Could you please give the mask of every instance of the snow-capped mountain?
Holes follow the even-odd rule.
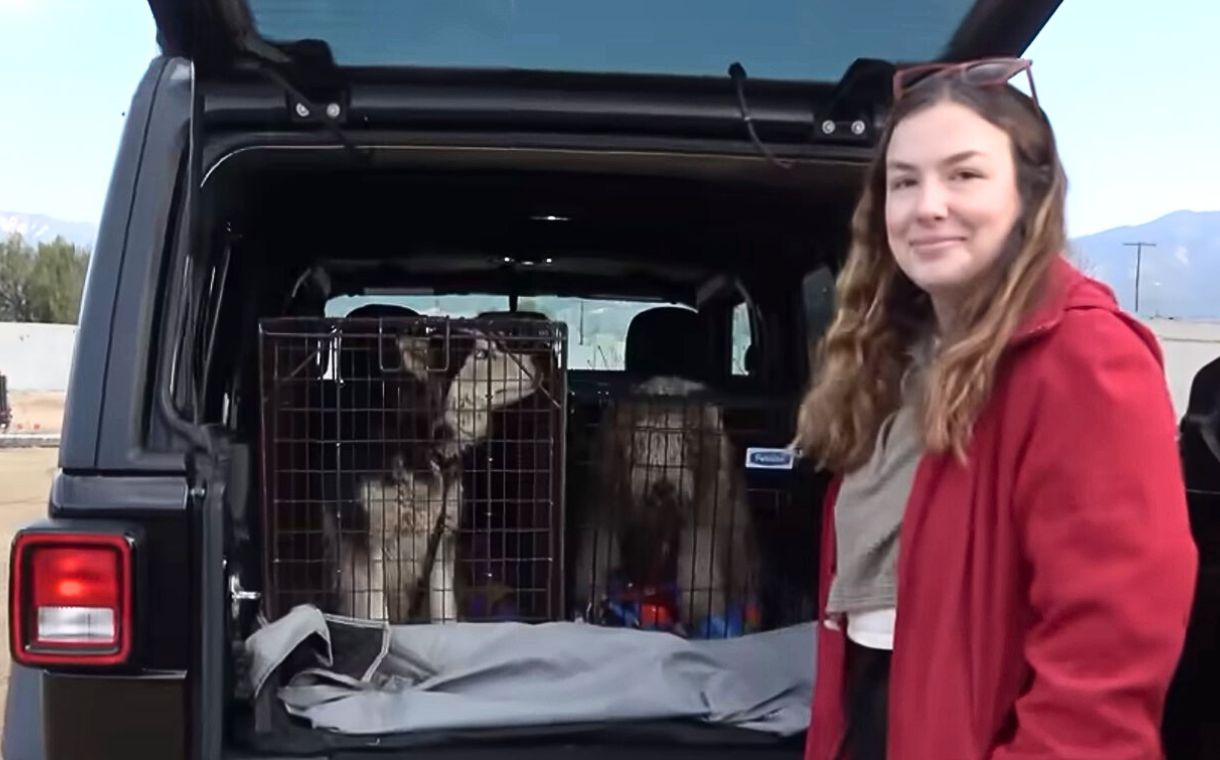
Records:
[[[63,221],[46,215],[0,211],[0,238],[5,238],[14,233],[20,234],[26,242],[35,245],[53,241],[57,235],[76,245],[92,249],[97,231],[97,225],[92,223]]]

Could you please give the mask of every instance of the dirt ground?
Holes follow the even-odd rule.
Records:
[[[13,415],[10,427],[11,432],[57,432],[61,430],[65,396],[64,392],[20,391],[10,390],[8,396]]]
[[[56,467],[58,452],[56,448],[22,448],[18,449],[0,449],[0,544],[3,548],[3,561],[0,565],[0,586],[3,590],[3,601],[0,605],[0,696],[0,725],[2,725],[9,670],[9,657],[7,604],[9,565],[9,551],[14,534],[20,526],[45,516],[51,479]]]

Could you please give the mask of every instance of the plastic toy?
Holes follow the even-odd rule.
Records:
[[[711,639],[736,637],[759,630],[760,626],[760,614],[756,603],[750,601],[745,604],[737,603],[730,605],[724,617],[718,616],[710,616],[702,620],[693,633],[692,638]]]
[[[674,631],[676,617],[675,586],[648,586],[638,587],[616,575],[608,583],[607,594],[601,609],[602,624],[606,625],[665,631]]]
[[[601,606],[601,625],[671,632],[679,636],[704,639],[731,638],[760,630],[760,613],[755,600],[730,605],[724,616],[711,616],[700,621],[693,631],[685,631],[679,622],[681,591],[675,583],[639,587],[615,574],[607,585],[607,594]]]
[[[468,590],[465,598],[466,614],[469,619],[493,621],[509,621],[518,619],[517,611],[513,601],[513,589],[504,584],[495,583]]]

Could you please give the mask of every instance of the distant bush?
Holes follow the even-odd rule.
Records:
[[[77,324],[83,288],[90,255],[87,249],[78,247],[59,237],[48,243],[40,243],[35,247],[25,242],[19,234],[12,234],[0,244],[0,321]]]

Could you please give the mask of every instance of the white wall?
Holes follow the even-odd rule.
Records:
[[[7,376],[9,390],[66,391],[76,332],[75,325],[0,322],[0,372]]]
[[[0,322],[0,371],[8,377],[9,387],[14,390],[66,391],[76,331],[75,325],[60,325]],[[1167,377],[1177,416],[1181,417],[1187,406],[1191,382],[1200,368],[1220,355],[1220,322],[1198,322],[1148,318],[1143,321],[1158,335],[1164,353]]]
[[[1155,332],[1161,344],[1164,357],[1167,378],[1176,414],[1180,418],[1187,408],[1191,384],[1198,370],[1220,356],[1220,322],[1186,321],[1158,318],[1149,318],[1141,320]]]

